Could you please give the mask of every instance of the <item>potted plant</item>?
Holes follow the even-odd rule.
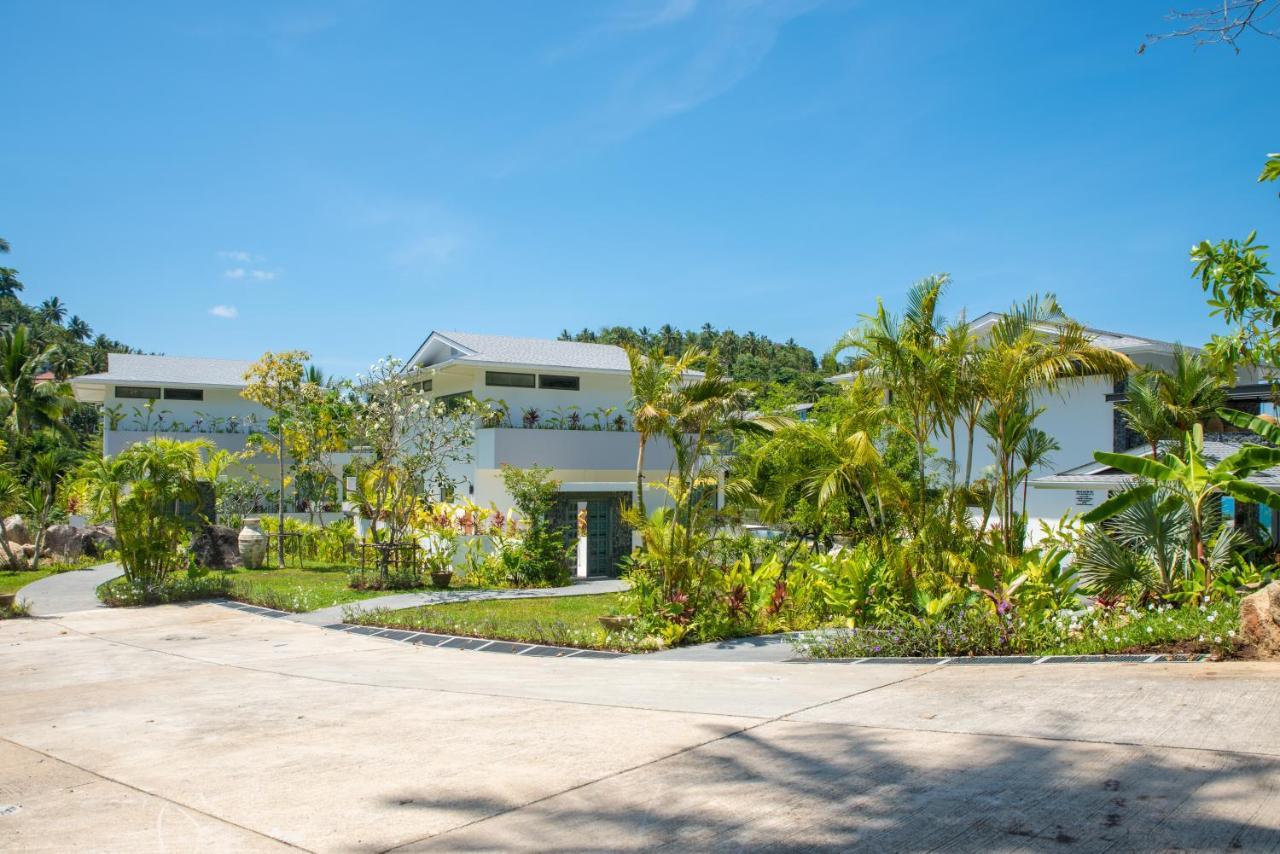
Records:
[[[636,617],[632,615],[626,615],[610,614],[601,616],[597,618],[606,631],[613,632],[621,632],[630,629],[636,621]]]
[[[447,529],[431,531],[422,541],[424,556],[424,565],[429,573],[434,587],[444,589],[450,586],[454,573],[453,561],[456,549],[456,533]]]

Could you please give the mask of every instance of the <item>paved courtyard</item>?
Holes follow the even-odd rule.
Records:
[[[797,850],[1280,850],[1280,664],[1087,664],[948,667],[889,664],[812,664],[667,658],[613,660],[551,659],[418,647],[261,617],[211,605],[75,612],[55,618],[0,622],[0,849],[27,851],[252,851],[784,849]]]

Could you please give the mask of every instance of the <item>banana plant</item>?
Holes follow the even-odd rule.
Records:
[[[1243,501],[1265,505],[1280,512],[1280,495],[1246,478],[1257,472],[1280,465],[1280,449],[1248,443],[1209,469],[1204,458],[1203,427],[1198,424],[1186,435],[1182,457],[1170,452],[1159,461],[1129,454],[1096,451],[1094,456],[1097,461],[1139,478],[1139,484],[1112,497],[1082,517],[1086,523],[1099,523],[1163,489],[1169,494],[1162,504],[1168,512],[1180,505],[1186,508],[1189,528],[1188,544],[1190,557],[1201,564],[1206,563],[1204,522],[1212,509],[1209,504],[1224,495]],[[1248,421],[1248,427],[1266,438],[1252,423],[1273,427],[1260,419],[1223,410],[1219,413],[1224,419],[1242,427],[1236,416]],[[1205,577],[1206,590],[1211,584],[1211,578]]]

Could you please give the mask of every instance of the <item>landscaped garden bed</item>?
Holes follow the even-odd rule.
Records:
[[[383,610],[346,614],[344,621],[350,623],[458,636],[513,641],[545,645],[621,651],[632,651],[635,643],[625,634],[605,631],[598,618],[616,609],[619,594],[594,595],[485,600],[425,606],[391,611]]]

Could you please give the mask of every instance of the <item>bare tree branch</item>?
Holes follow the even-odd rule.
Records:
[[[1166,33],[1148,34],[1138,49],[1139,54],[1144,53],[1148,45],[1175,38],[1192,38],[1197,48],[1203,45],[1228,45],[1237,53],[1241,52],[1237,41],[1243,36],[1251,34],[1280,39],[1280,17],[1270,20],[1280,7],[1280,0],[1223,0],[1220,4],[1210,7],[1182,11],[1172,10],[1166,17],[1175,24],[1175,29]]]

